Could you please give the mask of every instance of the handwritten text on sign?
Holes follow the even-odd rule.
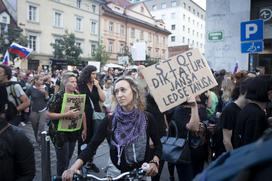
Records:
[[[144,69],[142,71],[143,74],[151,92],[154,97],[157,104],[161,112],[168,110],[186,101],[188,96],[196,96],[217,85],[217,83],[212,74],[205,58],[201,55],[197,49],[194,49],[170,58],[169,60],[165,60]]]

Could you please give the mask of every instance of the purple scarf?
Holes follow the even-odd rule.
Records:
[[[117,147],[118,155],[118,163],[120,166],[120,160],[122,152],[125,146],[129,145],[131,143],[137,139],[142,133],[146,131],[146,125],[147,125],[146,121],[146,117],[144,112],[139,110],[139,109],[134,108],[132,111],[128,112],[124,112],[119,105],[118,105],[114,114],[114,116],[112,120],[112,127],[114,134],[114,139],[112,140],[112,144]]]

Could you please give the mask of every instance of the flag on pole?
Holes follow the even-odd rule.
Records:
[[[22,58],[27,58],[30,54],[32,51],[33,50],[26,47],[20,45],[16,43],[12,43],[9,48],[9,50],[8,48],[9,52],[17,55]]]
[[[5,53],[4,58],[3,56],[2,64],[9,65],[9,61],[10,59],[8,49]]]

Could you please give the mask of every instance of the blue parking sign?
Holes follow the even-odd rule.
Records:
[[[241,22],[240,28],[241,34],[241,41],[248,41],[263,40],[263,20],[253,20],[251,21]]]

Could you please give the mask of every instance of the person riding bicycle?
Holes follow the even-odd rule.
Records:
[[[97,148],[106,137],[110,146],[110,157],[114,165],[122,172],[130,171],[136,168],[141,168],[145,162],[149,163],[149,168],[147,171],[146,175],[153,176],[157,174],[162,151],[162,146],[157,131],[156,124],[151,114],[147,112],[144,112],[144,95],[141,95],[136,83],[129,77],[122,77],[116,80],[113,90],[113,96],[116,107],[112,116],[109,116],[104,119],[93,138],[88,144],[87,148],[81,152],[78,158],[69,169],[65,171],[62,175],[63,180],[72,180],[73,174],[78,173],[80,168],[88,161],[93,158]],[[154,154],[151,156],[150,149],[150,138],[154,145]]]

